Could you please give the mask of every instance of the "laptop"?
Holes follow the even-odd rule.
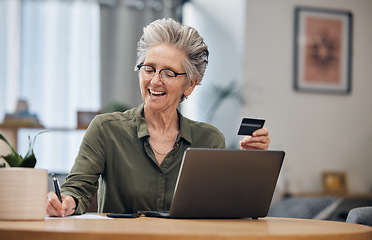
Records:
[[[215,149],[196,149],[190,148],[185,151],[176,185],[170,212],[148,211],[144,212],[145,216],[154,217],[179,218],[251,218],[255,219],[266,217],[270,206],[277,181],[283,161],[285,153],[283,151],[263,150],[237,150]]]

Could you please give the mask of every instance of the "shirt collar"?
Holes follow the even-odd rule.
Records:
[[[187,141],[191,144],[192,142],[191,131],[190,126],[187,122],[187,118],[186,118],[177,110],[178,115],[180,124],[180,131],[179,136],[186,140]]]
[[[138,138],[142,138],[150,135],[148,130],[146,121],[143,114],[144,110],[144,104],[141,104],[137,109],[135,113],[135,117],[137,126],[137,134]],[[190,143],[192,143],[191,132],[191,130],[186,118],[177,110],[178,118],[179,116],[180,130],[179,137],[184,139]]]
[[[148,130],[146,121],[143,114],[144,110],[144,104],[141,104],[137,109],[135,113],[135,117],[137,126],[137,134],[138,138],[142,138],[146,136],[149,136],[149,132]]]

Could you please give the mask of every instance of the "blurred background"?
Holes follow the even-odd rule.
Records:
[[[23,155],[27,152],[28,144],[27,135],[34,136],[43,129],[51,131],[38,137],[35,150],[38,161],[37,167],[64,174],[70,170],[87,125],[94,115],[100,112],[119,111],[135,107],[142,103],[137,74],[134,70],[136,45],[144,26],[158,18],[170,17],[196,28],[204,38],[210,50],[209,64],[202,83],[186,101],[180,105],[181,112],[191,119],[211,123],[220,129],[225,135],[228,148],[239,148],[239,137],[237,133],[242,117],[264,118],[272,140],[270,148],[286,151],[285,161],[277,187],[276,196],[325,196],[327,181],[333,181],[336,188],[340,187],[338,194],[371,198],[372,190],[372,102],[372,46],[372,14],[372,1],[368,0],[188,0],[0,0],[0,123],[0,132],[9,137]],[[293,86],[294,78],[294,42],[295,8],[301,6],[352,12],[351,79],[351,92],[346,94],[335,94],[296,91]],[[5,154],[10,150],[0,142],[0,153]]]

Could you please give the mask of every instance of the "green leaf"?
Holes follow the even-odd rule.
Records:
[[[29,156],[24,158],[20,166],[21,167],[23,167],[34,168],[36,164],[36,158],[34,154],[33,154]]]
[[[18,155],[14,148],[12,147],[5,137],[1,134],[0,135],[0,140],[3,140],[10,148],[12,152],[13,153]]]
[[[35,158],[33,150],[34,146],[34,145],[36,141],[37,136],[43,133],[47,132],[49,131],[42,131],[37,134],[35,136],[32,142],[29,135],[28,137],[29,141],[29,148],[27,154],[25,155],[25,159],[31,157],[33,155]]]
[[[41,134],[42,133],[47,132],[49,131],[42,131],[35,135],[35,136],[32,142],[30,136],[28,136],[29,142],[29,148],[27,153],[25,157],[23,158],[21,157],[9,143],[5,137],[1,134],[0,135],[0,140],[2,140],[11,148],[12,152],[6,156],[0,156],[4,158],[8,163],[10,167],[25,167],[34,168],[36,164],[36,158],[33,151],[34,146],[37,136]]]
[[[19,167],[21,164],[23,160],[23,158],[19,155],[16,153],[11,153],[6,156],[2,156],[9,165],[11,167]]]
[[[21,163],[23,160],[23,159],[15,150],[9,143],[5,137],[1,134],[0,135],[0,139],[4,141],[10,148],[12,152],[13,153],[11,153],[5,156],[3,155],[0,156],[2,157],[8,162],[9,166],[14,167],[18,167]]]

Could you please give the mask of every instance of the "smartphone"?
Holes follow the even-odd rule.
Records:
[[[263,128],[265,121],[264,119],[245,118],[243,118],[238,132],[238,135],[252,135],[253,132],[261,128]]]
[[[114,213],[110,214],[107,214],[107,217],[116,218],[136,218],[142,215],[140,214],[142,213]]]

